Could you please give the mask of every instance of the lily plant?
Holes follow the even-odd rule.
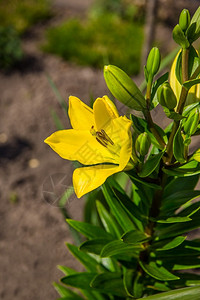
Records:
[[[73,182],[74,190],[78,198],[82,197],[86,200],[85,209],[85,220],[81,222],[67,218],[68,225],[84,236],[78,245],[67,244],[69,251],[84,265],[84,270],[80,272],[65,266],[58,267],[64,273],[60,283],[53,283],[61,299],[76,300],[86,299],[95,300],[145,299],[150,300],[196,300],[200,299],[200,274],[196,271],[200,266],[200,238],[193,231],[200,228],[200,207],[199,200],[200,192],[197,188],[200,170],[200,57],[193,44],[200,36],[200,6],[191,19],[188,9],[184,9],[180,15],[179,22],[173,30],[173,38],[180,47],[172,65],[170,73],[159,75],[161,56],[158,48],[152,48],[148,56],[144,72],[146,83],[146,91],[145,96],[128,75],[116,66],[109,65],[104,67],[104,77],[111,94],[127,108],[128,114],[120,116],[114,103],[106,96],[96,99],[92,108],[74,96],[70,96],[68,113],[71,123],[72,129],[60,130],[53,133],[45,141],[61,158],[79,162],[81,167],[76,168],[73,174]],[[170,124],[163,130],[152,118],[152,112],[159,104]],[[196,147],[192,142],[196,137]]]

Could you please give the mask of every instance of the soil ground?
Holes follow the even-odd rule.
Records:
[[[42,54],[38,49],[43,38],[44,30],[47,25],[41,24],[36,26],[24,37],[23,46],[27,57],[19,70],[15,70],[8,74],[0,73],[0,194],[1,198],[0,215],[0,299],[8,300],[13,299],[28,300],[36,300],[56,299],[57,295],[50,282],[56,281],[61,277],[61,273],[56,268],[56,264],[79,268],[71,257],[64,244],[66,242],[72,242],[69,231],[61,213],[55,204],[50,205],[44,190],[52,192],[50,185],[50,178],[61,178],[66,175],[65,186],[71,185],[71,174],[72,166],[70,162],[64,161],[53,152],[43,141],[48,136],[56,130],[51,115],[52,108],[59,115],[65,126],[69,128],[69,123],[52,90],[47,79],[47,75],[51,76],[63,98],[67,99],[69,95],[74,95],[87,102],[92,94],[94,98],[102,96],[108,92],[104,81],[102,72],[86,67],[75,66],[51,55]],[[54,2],[55,16],[50,22],[54,25],[62,19],[67,18],[72,15],[77,15],[84,17],[88,8],[93,0],[58,0]],[[84,202],[73,196],[67,207],[73,219],[81,219]],[[163,119],[160,111],[154,114],[157,119]],[[56,189],[54,193],[60,193]]]

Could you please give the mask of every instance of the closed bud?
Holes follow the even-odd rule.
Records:
[[[188,10],[187,9],[183,9],[180,15],[179,20],[179,24],[181,28],[184,32],[186,31],[190,23],[190,14]]]
[[[200,118],[199,117],[199,111],[200,110],[196,109],[192,111],[189,115],[187,119],[184,123],[183,125],[184,131],[186,134],[186,135],[190,136],[194,134],[195,133],[199,123]]]
[[[177,104],[177,100],[175,95],[169,83],[167,82],[166,82],[161,86],[159,88],[157,93],[158,97],[158,100],[160,104],[164,107],[169,108],[167,109],[171,110],[175,108]]]
[[[140,155],[145,156],[147,154],[151,144],[151,140],[147,133],[145,132],[141,134],[137,137],[137,138],[135,146],[136,150]]]
[[[161,58],[160,52],[158,48],[157,47],[153,47],[155,48],[152,48],[148,56],[146,66],[147,73],[152,75],[153,77],[158,71],[160,66]]]
[[[104,77],[107,85],[110,91],[113,95],[116,98],[121,102],[130,108],[136,110],[141,111],[145,109],[146,107],[146,102],[144,97],[139,89],[130,77],[123,71],[119,68],[115,66],[111,65],[109,65],[104,67]]]

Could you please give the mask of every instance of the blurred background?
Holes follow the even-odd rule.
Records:
[[[84,199],[76,199],[71,186],[72,163],[61,159],[42,141],[58,128],[69,128],[70,124],[66,115],[67,99],[72,94],[89,103],[97,97],[108,93],[103,77],[103,66],[108,63],[116,65],[123,69],[139,84],[143,79],[143,66],[150,46],[159,46],[163,57],[176,48],[171,35],[172,28],[177,24],[179,14],[183,8],[189,8],[191,15],[200,4],[200,0],[56,0],[0,0],[0,194],[1,198],[0,213],[0,299],[40,300],[49,299],[56,299],[57,295],[51,283],[59,279],[62,274],[56,269],[57,264],[80,268],[72,259],[63,242],[72,242],[71,234],[65,222],[66,212],[76,220],[82,219],[84,214]],[[59,208],[59,199],[67,187],[70,194],[68,202]],[[154,117],[158,122],[163,118],[162,111],[156,111]]]

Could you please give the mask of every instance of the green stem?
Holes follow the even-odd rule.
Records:
[[[162,149],[164,149],[166,145],[162,137],[157,130],[154,125],[154,122],[153,121],[150,113],[149,110],[147,110],[143,112],[146,120],[149,126],[149,128],[152,133],[155,137],[159,143]]]

